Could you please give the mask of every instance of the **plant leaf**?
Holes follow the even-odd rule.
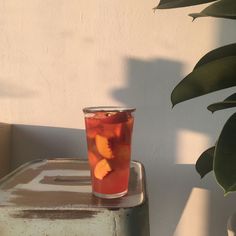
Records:
[[[219,90],[231,87],[236,86],[236,56],[230,56],[210,62],[195,69],[178,84],[173,90],[171,95],[171,99],[173,106],[181,102],[200,96]]]
[[[214,112],[220,110],[229,108],[236,107],[236,93],[234,93],[234,94],[225,99],[224,101],[212,104],[206,108],[212,112]]]
[[[220,185],[225,190],[225,194],[236,190],[236,113],[234,113],[228,120],[224,126],[217,143],[216,145],[214,163],[213,162],[213,167],[217,181]]]
[[[220,59],[224,57],[232,56],[236,56],[236,43],[232,44],[230,44],[213,50],[209,52],[201,58],[195,66],[194,69],[198,68],[198,67],[208,63],[212,61]]]
[[[207,174],[213,170],[213,166],[214,154],[215,147],[211,147],[202,153],[198,159],[195,166],[197,171],[201,177],[202,178]]]
[[[176,8],[190,6],[202,4],[207,3],[209,3],[214,1],[218,1],[216,0],[160,0],[160,1],[157,7],[153,8],[156,9],[165,9]]]
[[[224,18],[231,19],[236,19],[236,1],[234,0],[222,0],[212,4],[199,13],[194,13],[189,15],[195,19],[199,17],[207,17],[207,16]]]

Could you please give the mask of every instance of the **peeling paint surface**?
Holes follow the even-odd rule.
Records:
[[[87,210],[56,210],[50,209],[52,210],[41,209],[38,209],[34,210],[22,210],[16,213],[11,215],[11,217],[16,218],[35,219],[46,219],[51,220],[62,219],[66,220],[77,219],[83,219],[90,218],[94,217],[97,213],[98,212]]]
[[[131,162],[131,168],[129,190],[127,195],[121,198],[113,199],[101,199],[93,196],[91,186],[89,167],[86,160],[76,159],[51,159],[27,163],[12,173],[0,180],[0,236],[37,235],[59,236],[74,235],[84,236],[101,235],[107,236],[112,235],[120,236],[133,235],[135,229],[135,235],[149,236],[148,205],[145,189],[144,170],[141,164],[137,162]]]
[[[100,199],[92,195],[89,166],[86,160],[74,159],[54,159],[45,161],[45,160],[29,163],[15,171],[16,172],[3,179],[5,179],[0,186],[0,205],[7,205],[43,207],[51,207],[72,206],[101,208],[103,207],[116,208],[133,207],[141,204],[144,200],[143,172],[141,164],[137,162],[131,162],[131,168],[130,181],[128,194],[122,198],[114,199]]]

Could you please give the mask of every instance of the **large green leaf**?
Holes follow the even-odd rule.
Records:
[[[201,177],[202,178],[207,174],[213,170],[213,166],[214,154],[215,147],[211,147],[202,153],[201,155],[198,159],[195,166],[197,171]]]
[[[229,119],[224,126],[217,143],[216,145],[214,163],[213,162],[213,167],[217,181],[222,187],[225,191],[225,194],[236,190],[236,113],[234,113]]]
[[[224,101],[212,104],[206,108],[212,112],[214,112],[220,110],[229,108],[236,107],[236,93],[234,93],[234,94],[225,99]]]
[[[178,84],[173,90],[171,95],[171,99],[173,106],[181,102],[203,95],[222,89],[231,87],[236,86],[236,56],[230,56],[210,62],[195,69]]]
[[[160,1],[157,7],[153,8],[156,9],[165,9],[176,8],[190,6],[202,4],[207,3],[209,3],[214,1],[218,1],[216,0],[160,0]]]
[[[200,17],[205,17],[207,16],[225,18],[232,19],[236,19],[236,1],[234,0],[222,0],[212,4],[204,9],[203,12],[190,14],[194,19]]]
[[[220,58],[231,56],[236,56],[236,43],[228,45],[227,45],[213,50],[209,52],[201,58],[195,66],[194,69],[198,68],[198,67],[215,60],[222,59]]]

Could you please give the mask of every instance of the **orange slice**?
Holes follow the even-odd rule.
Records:
[[[103,159],[99,161],[96,165],[94,171],[94,175],[97,179],[102,180],[111,170],[112,172],[112,170],[107,160],[105,159]]]
[[[105,158],[109,159],[113,158],[113,154],[111,149],[109,145],[109,142],[108,138],[105,137],[100,135],[96,135],[95,137],[95,141],[97,149],[100,155],[104,157]]]

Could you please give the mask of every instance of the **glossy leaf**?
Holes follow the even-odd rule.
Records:
[[[226,88],[236,86],[236,56],[231,56],[221,59],[212,61],[195,69],[176,86],[172,92],[171,99],[173,106],[181,102],[200,96],[216,91]]]
[[[212,61],[220,59],[225,57],[232,56],[236,56],[236,43],[228,45],[227,45],[213,50],[209,52],[201,58],[195,66],[194,69],[198,68],[198,67],[208,63]]]
[[[156,9],[165,9],[176,8],[190,6],[202,4],[207,3],[209,3],[214,1],[218,1],[216,0],[160,0],[160,1],[157,7],[153,8]]]
[[[225,194],[236,190],[236,113],[234,113],[229,119],[224,126],[217,143],[216,145],[214,162],[213,167],[217,181],[222,187],[225,191]]]
[[[190,14],[190,16],[194,18],[195,19],[199,17],[205,17],[207,16],[224,18],[231,19],[236,19],[236,1],[234,0],[222,0],[212,4],[204,9],[203,12]]]
[[[207,174],[213,170],[213,166],[214,154],[215,147],[211,147],[202,153],[201,155],[198,159],[195,166],[197,171],[201,177],[202,178]]]
[[[207,109],[211,111],[212,112],[214,112],[220,110],[229,108],[236,107],[236,93],[234,93],[234,94],[225,99],[224,101],[212,104],[210,106],[209,105]]]

